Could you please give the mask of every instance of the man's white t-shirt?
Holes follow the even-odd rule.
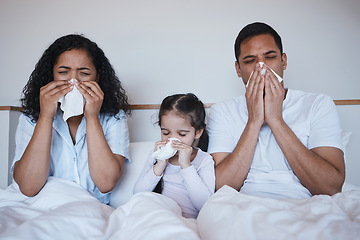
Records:
[[[333,147],[342,149],[341,134],[341,126],[334,102],[330,97],[323,94],[315,94],[289,89],[286,97],[283,103],[283,119],[296,135],[303,144],[309,149],[320,147]],[[274,137],[269,126],[265,122],[260,131],[251,167],[247,177],[240,192],[248,194],[276,198],[306,198],[312,195],[300,182],[292,170]],[[208,153],[223,152],[232,153],[246,125],[248,118],[248,114],[245,96],[241,96],[236,98],[216,104],[211,108],[208,120],[209,144]]]

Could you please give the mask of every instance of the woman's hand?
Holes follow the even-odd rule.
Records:
[[[191,155],[193,151],[193,147],[191,146],[189,146],[182,142],[175,140],[176,141],[172,141],[172,147],[177,150],[178,150],[178,157],[179,155],[178,162],[179,164],[182,169],[186,168],[190,166],[191,166]]]
[[[70,83],[68,81],[60,80],[56,80],[58,81],[53,81],[44,86],[40,88],[40,114],[39,118],[42,117],[46,117],[52,119],[53,119],[56,113],[58,104],[58,100],[63,96],[72,90],[74,86]]]
[[[99,117],[99,113],[103,102],[104,96],[104,94],[100,87],[96,81],[77,81],[76,80],[75,85],[84,97],[86,101],[85,104],[84,111],[84,115],[86,119],[88,119],[92,117],[94,118],[98,118]]]

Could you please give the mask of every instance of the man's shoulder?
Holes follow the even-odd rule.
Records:
[[[235,97],[230,99],[224,100],[220,102],[214,104],[211,108],[213,110],[221,110],[238,108],[240,106],[238,105],[246,104],[245,96],[241,95],[242,96]]]
[[[322,102],[332,102],[332,101],[331,97],[325,94],[321,93],[305,92],[306,91],[296,90],[289,89],[288,91],[289,97],[289,101],[295,103],[303,105],[309,105],[318,104]]]

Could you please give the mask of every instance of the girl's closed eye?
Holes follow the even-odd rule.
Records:
[[[164,130],[160,131],[162,132],[162,134],[166,136],[169,135],[169,132]]]
[[[188,132],[191,132],[188,130],[182,130],[178,132],[179,136],[185,137],[186,136]]]

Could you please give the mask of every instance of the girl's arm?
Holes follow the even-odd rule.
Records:
[[[180,173],[183,176],[184,182],[189,194],[189,196],[196,209],[200,210],[203,205],[207,200],[215,191],[215,181],[214,162],[210,154],[209,156],[204,157],[202,161],[201,165],[198,170],[192,165],[189,167],[182,169]]]
[[[52,134],[52,123],[57,110],[57,102],[60,97],[72,90],[73,86],[66,81],[53,81],[40,89],[40,114],[32,136],[20,160],[15,163],[13,174],[14,179],[23,194],[27,196],[35,196],[42,188],[45,184],[49,175],[50,161],[50,153]]]
[[[149,192],[153,191],[156,186],[161,178],[162,176],[162,172],[165,170],[162,170],[161,175],[155,175],[155,170],[156,172],[158,167],[166,169],[165,168],[166,166],[165,167],[161,167],[160,165],[165,163],[166,165],[167,163],[166,161],[158,161],[155,165],[153,164],[154,160],[151,153],[150,154],[138,179],[134,187],[133,193],[144,192]]]

